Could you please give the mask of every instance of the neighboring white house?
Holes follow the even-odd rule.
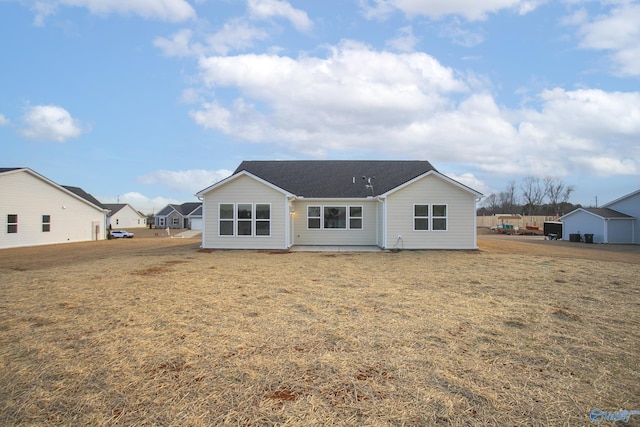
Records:
[[[5,248],[97,240],[105,239],[106,211],[96,199],[78,187],[61,186],[28,168],[0,168],[0,248]]]
[[[592,235],[593,243],[613,243],[640,244],[640,189],[606,204],[599,208],[579,208],[561,217],[563,224],[563,239],[570,240],[571,235]]]
[[[376,246],[387,249],[476,249],[476,203],[482,194],[436,171],[430,163],[425,161],[246,161],[241,163],[232,176],[195,194],[203,201],[203,227],[202,244],[203,248],[246,249],[288,249],[295,245],[323,245]]]
[[[107,217],[107,228],[109,226],[113,229],[118,229],[122,228],[126,229],[131,228],[142,228],[147,226],[147,219],[145,215],[136,210],[130,204],[103,204],[104,207],[109,210]]]
[[[198,202],[188,202],[181,204],[169,204],[155,215],[155,224],[156,228],[186,229],[197,230],[202,230],[202,203]]]

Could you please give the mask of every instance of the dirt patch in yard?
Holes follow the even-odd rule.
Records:
[[[411,251],[368,253],[291,253],[279,257],[268,251],[199,251],[198,239],[142,238],[0,251],[0,425],[203,425],[588,425],[590,410],[640,410],[640,254],[637,248],[546,241],[532,237],[480,235],[478,251]],[[625,425],[640,426],[640,416],[633,415]]]

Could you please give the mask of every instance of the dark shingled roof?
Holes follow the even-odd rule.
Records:
[[[12,171],[22,169],[26,169],[24,168],[0,168],[0,173],[4,173]]]
[[[619,212],[609,208],[583,208],[587,211],[604,218],[633,218],[632,216]]]
[[[180,214],[180,215],[185,216],[190,215],[194,211],[199,208],[203,204],[200,202],[187,202],[182,204],[171,204],[166,206],[166,207],[156,214],[156,216],[166,216],[170,214],[174,210]]]
[[[116,213],[120,210],[124,208],[127,205],[125,204],[116,204],[106,203],[102,205],[107,209],[110,210],[109,216],[110,216]]]
[[[95,205],[102,209],[106,209],[99,201],[90,194],[86,192],[82,189],[78,187],[69,186],[63,185],[62,187],[73,193],[78,196]]]
[[[239,165],[234,174],[246,171],[294,195],[310,198],[361,198],[369,196],[377,196],[385,193],[429,171],[437,171],[428,161],[361,161],[339,160],[337,161],[244,161]],[[370,177],[373,188],[366,188]]]

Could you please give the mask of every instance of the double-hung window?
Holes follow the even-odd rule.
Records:
[[[418,205],[414,205],[414,231],[424,231],[430,229],[429,224],[429,219],[430,205],[420,205],[416,204]]]
[[[432,205],[432,229],[438,231],[438,230],[442,231],[446,231],[448,222],[447,213],[447,205]]]
[[[357,230],[362,229],[363,223],[363,210],[362,206],[308,206],[307,211],[307,223],[308,229],[346,229]]]
[[[237,204],[237,236],[252,236],[252,204]]]
[[[7,233],[18,233],[18,215],[16,214],[8,214],[7,217]]]
[[[255,236],[270,236],[271,221],[270,214],[270,204],[255,204]]]
[[[309,229],[321,229],[321,206],[309,206],[307,210],[308,226]]]
[[[219,236],[270,236],[271,222],[270,212],[271,208],[270,204],[235,203],[219,204]]]
[[[50,215],[42,215],[42,232],[50,232],[51,220],[51,219]]]
[[[415,204],[413,213],[414,231],[426,231],[430,230],[439,231],[446,231],[448,228],[448,212],[447,205],[441,204]]]
[[[235,208],[233,204],[219,204],[219,234],[222,236],[233,236],[235,227],[235,215],[234,217]]]

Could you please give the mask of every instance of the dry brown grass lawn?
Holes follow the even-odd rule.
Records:
[[[589,412],[596,407],[607,411],[640,409],[640,254],[635,247],[613,252],[610,247],[489,236],[480,238],[481,251],[404,251],[397,253],[288,253],[245,251],[198,251],[198,240],[145,238],[0,251],[0,425],[468,425],[590,425]],[[624,425],[640,425],[640,414]]]

